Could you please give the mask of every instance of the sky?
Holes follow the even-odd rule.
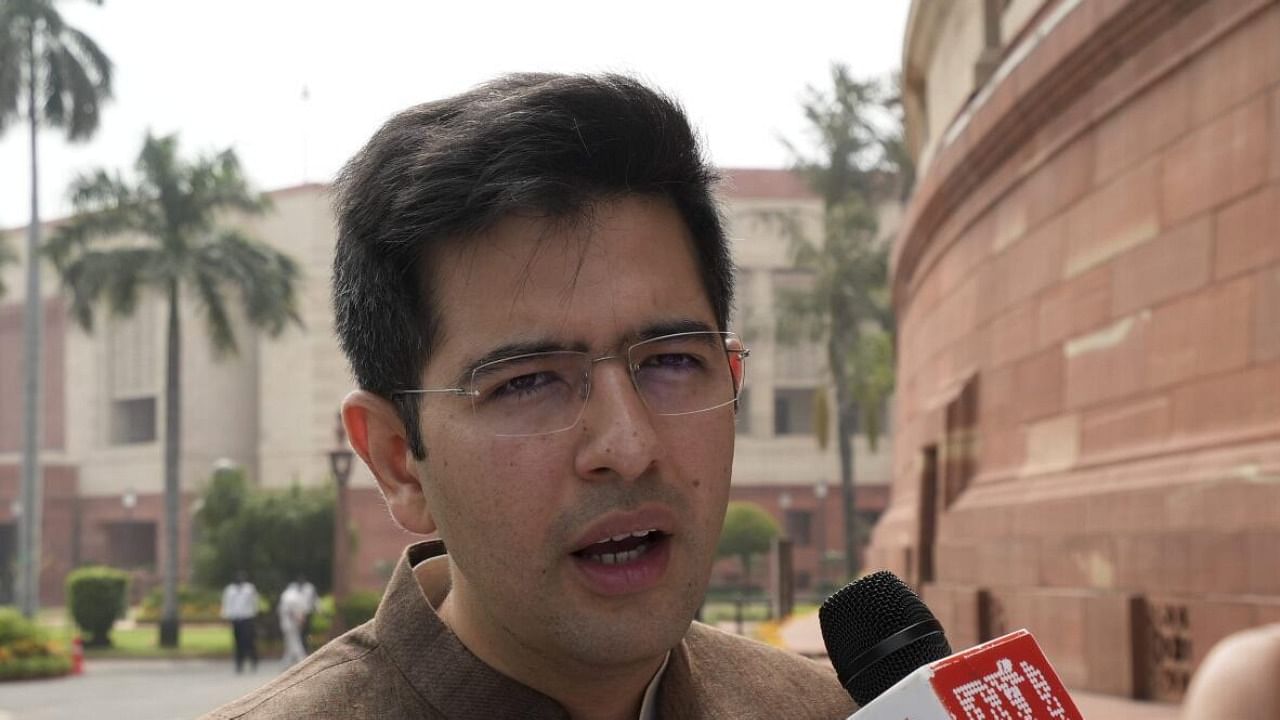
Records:
[[[725,167],[786,167],[791,159],[780,137],[806,146],[800,102],[807,86],[825,87],[832,62],[846,62],[857,77],[882,77],[899,68],[909,0],[792,1],[775,3],[651,0],[647,3],[363,0],[359,4],[329,0],[107,0],[103,6],[85,2],[59,2],[65,20],[91,35],[115,63],[114,100],[105,107],[99,132],[88,142],[72,145],[54,131],[40,132],[41,214],[45,220],[69,213],[65,190],[77,174],[100,168],[130,170],[146,132],[179,134],[184,154],[209,153],[234,147],[252,183],[263,191],[309,182],[327,182],[387,118],[410,105],[454,94],[499,74],[515,71],[626,72],[678,97],[703,136],[714,164]],[[0,229],[24,226],[30,215],[28,134],[22,125],[12,125],[0,139]]]

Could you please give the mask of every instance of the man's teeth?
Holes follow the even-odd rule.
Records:
[[[617,542],[632,537],[642,538],[652,533],[656,532],[656,529],[650,529],[646,530],[640,530],[629,533],[625,533],[613,536],[600,540],[596,544],[607,542]]]
[[[636,559],[647,551],[649,545],[642,545],[632,550],[618,553],[605,553],[590,555],[586,556],[590,559],[597,561],[607,565],[627,563]]]

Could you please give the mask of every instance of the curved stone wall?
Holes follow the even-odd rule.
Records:
[[[1017,9],[1028,21],[1001,53],[990,79],[939,129],[924,92],[907,105],[916,148],[926,162],[894,250],[894,295],[900,324],[893,499],[874,536],[868,558],[917,582],[960,646],[1020,625],[1034,630],[1069,685],[1123,695],[1177,700],[1190,673],[1214,641],[1235,629],[1280,619],[1280,300],[1280,3],[1275,0],[1066,0]],[[973,45],[909,31],[906,59],[928,57],[931,62],[914,70],[916,89],[926,88],[944,53]],[[928,4],[916,1],[911,28]]]

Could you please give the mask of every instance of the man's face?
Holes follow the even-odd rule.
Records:
[[[483,643],[544,661],[599,666],[648,661],[680,642],[705,589],[727,501],[734,445],[733,405],[695,415],[654,416],[636,391],[623,359],[594,363],[589,400],[578,423],[566,431],[533,437],[499,437],[481,423],[467,398],[428,395],[422,403],[423,435],[428,456],[418,467],[428,508],[448,549],[454,570],[449,609],[457,620],[486,636]],[[698,273],[687,228],[668,201],[633,197],[597,205],[591,221],[569,230],[531,218],[510,218],[463,249],[443,251],[435,260],[436,302],[441,314],[441,338],[424,374],[424,388],[455,386],[475,360],[511,343],[587,351],[593,357],[618,354],[654,328],[698,324],[716,330],[715,318]],[[657,529],[643,538],[644,552],[603,558],[596,540]]]

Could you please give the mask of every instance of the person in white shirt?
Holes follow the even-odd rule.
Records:
[[[282,593],[278,608],[279,619],[284,643],[283,665],[287,667],[305,658],[307,654],[302,641],[302,629],[307,613],[308,600],[302,586],[297,580],[290,583]]]
[[[309,637],[311,630],[312,620],[318,604],[318,594],[315,586],[300,574],[295,581],[299,586],[305,600],[305,614],[301,629],[301,640],[304,653],[309,654],[311,650],[309,643]]]
[[[247,578],[245,571],[238,571],[234,582],[227,585],[223,592],[221,616],[231,622],[235,649],[234,659],[236,672],[240,673],[246,660],[250,663],[250,670],[256,670],[258,660],[254,622],[258,607],[258,594],[256,588]]]

